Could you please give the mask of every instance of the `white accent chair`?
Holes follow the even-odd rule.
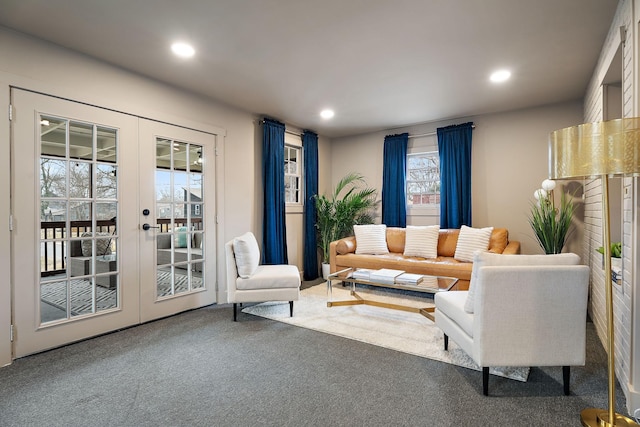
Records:
[[[448,338],[453,339],[482,369],[484,395],[488,395],[489,367],[504,366],[563,366],[564,394],[569,395],[570,366],[581,366],[585,364],[586,346],[586,321],[589,280],[589,267],[579,264],[579,257],[574,254],[542,255],[501,255],[478,251],[475,255],[469,291],[452,291],[435,294],[435,322],[444,332],[444,348],[448,351]]]
[[[233,320],[237,322],[237,305],[241,303],[275,301],[289,301],[290,316],[293,316],[293,301],[299,300],[300,284],[300,274],[298,268],[292,265],[259,265],[260,253],[257,242],[254,235],[249,232],[230,241],[225,244],[227,277],[228,302],[233,304]]]

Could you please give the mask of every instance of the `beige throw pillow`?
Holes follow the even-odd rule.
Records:
[[[248,232],[234,239],[233,244],[237,271],[239,276],[245,279],[250,278],[256,270],[259,264],[260,258],[260,250],[256,239],[252,232]]]
[[[369,224],[365,225],[354,225],[354,232],[356,240],[356,254],[368,254],[375,255],[388,254],[389,252],[386,241],[386,225],[382,224]]]
[[[439,225],[434,225],[432,226],[406,226],[406,236],[404,252],[404,256],[414,256],[426,258],[437,258],[437,251],[439,232]]]
[[[487,251],[488,249],[493,227],[479,228],[474,228],[462,225],[458,238],[454,258],[460,261],[473,262],[475,251]]]

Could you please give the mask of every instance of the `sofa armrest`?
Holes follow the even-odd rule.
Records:
[[[356,243],[355,236],[350,236],[330,243],[330,272],[336,272],[336,257],[338,253],[338,250],[340,250],[340,254],[355,253],[356,247]]]
[[[520,242],[518,241],[509,241],[506,247],[503,252],[503,254],[520,254],[521,252],[520,246]]]

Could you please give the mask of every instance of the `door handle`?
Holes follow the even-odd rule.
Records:
[[[151,226],[150,224],[146,223],[145,222],[142,226],[143,230],[148,230],[152,228],[158,229],[161,227],[157,226]]]

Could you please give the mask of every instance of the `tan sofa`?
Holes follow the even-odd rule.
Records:
[[[411,273],[440,276],[454,277],[459,279],[455,290],[468,290],[473,262],[465,262],[454,259],[459,229],[441,229],[439,233],[437,258],[431,259],[403,255],[405,242],[405,228],[386,227],[386,237],[389,254],[381,255],[365,255],[355,254],[356,246],[355,235],[330,243],[330,271],[334,272],[349,268],[361,268],[374,269],[389,268],[402,270]],[[508,240],[508,230],[504,228],[494,228],[491,237],[488,251],[493,253],[520,254],[520,242]]]

